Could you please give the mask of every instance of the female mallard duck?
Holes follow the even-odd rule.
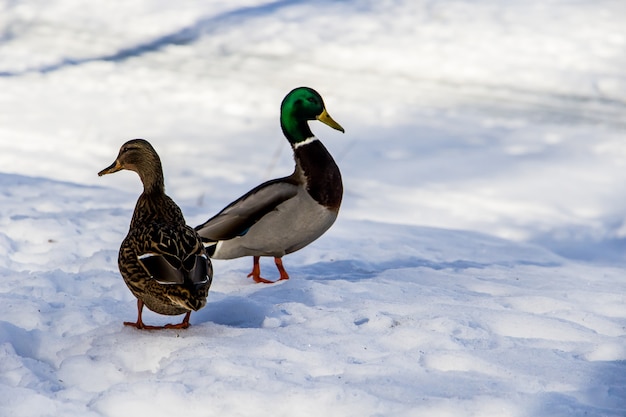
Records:
[[[99,177],[125,169],[137,172],[144,186],[144,190],[137,202],[131,222],[129,231],[120,248],[118,262],[119,269],[126,284],[137,299],[138,316],[136,322],[124,322],[124,324],[141,329],[188,328],[191,310],[196,311],[205,306],[213,273],[211,264],[201,240],[195,231],[187,225],[180,209],[172,199],[165,194],[162,167],[159,157],[154,149],[145,139],[135,139],[127,142],[122,146],[116,159],[111,165],[98,173]],[[156,313],[167,315],[179,315],[185,313],[184,320],[180,324],[160,326],[146,326],[142,320],[142,311],[144,305]]]
[[[289,276],[283,267],[281,257],[304,247],[319,237],[331,227],[337,217],[342,198],[343,189],[340,171],[332,157],[324,146],[312,133],[307,121],[316,119],[335,129],[344,132],[343,128],[328,115],[321,96],[312,88],[300,87],[291,91],[282,102],[280,119],[282,130],[292,148],[295,161],[295,170],[290,176],[272,180],[261,184],[227,206],[223,210],[196,229],[207,245],[209,256],[218,259],[229,259],[246,256],[253,256],[253,268],[249,276],[256,282],[273,283],[260,276],[259,256],[273,256],[280,275],[280,280],[287,280]]]

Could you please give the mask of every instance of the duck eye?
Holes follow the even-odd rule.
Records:
[[[136,147],[131,146],[127,146],[122,148],[122,153],[125,153],[132,150],[137,149]]]
[[[311,97],[310,96],[307,100],[309,101],[307,102],[314,103],[316,102],[315,98]]]

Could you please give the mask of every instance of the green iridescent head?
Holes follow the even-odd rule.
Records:
[[[286,137],[293,144],[303,141],[313,136],[308,125],[308,121],[313,120],[318,120],[327,125],[339,131],[344,132],[343,128],[329,116],[325,108],[322,97],[314,89],[307,87],[300,87],[291,91],[283,100],[281,104],[281,126]]]

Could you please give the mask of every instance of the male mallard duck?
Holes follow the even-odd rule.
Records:
[[[343,189],[340,171],[332,157],[324,145],[312,134],[307,121],[316,119],[335,129],[344,132],[343,128],[328,115],[321,96],[313,89],[306,87],[293,89],[282,101],[280,119],[282,130],[292,148],[295,161],[295,170],[290,176],[265,182],[231,203],[211,219],[195,228],[207,245],[209,256],[218,259],[229,259],[246,256],[253,256],[253,269],[249,275],[255,282],[272,283],[260,276],[259,256],[273,256],[280,275],[280,280],[287,280],[289,276],[283,267],[281,257],[304,247],[319,237],[331,227],[337,217],[342,198]]]
[[[125,169],[137,172],[144,186],[144,190],[137,202],[131,222],[129,231],[120,248],[118,260],[119,269],[126,284],[137,299],[138,316],[136,322],[124,322],[124,324],[141,329],[188,328],[191,310],[196,311],[205,306],[208,293],[212,280],[213,270],[202,241],[193,229],[187,225],[180,209],[172,199],[165,194],[162,167],[159,157],[150,143],[142,139],[135,139],[127,142],[122,146],[116,159],[111,165],[98,173],[99,177]],[[156,313],[167,315],[186,314],[183,320],[180,324],[160,326],[146,326],[142,320],[142,311],[144,305]]]

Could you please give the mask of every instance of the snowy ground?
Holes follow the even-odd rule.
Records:
[[[626,3],[620,0],[297,1],[217,0],[79,2],[75,0],[3,0],[0,7],[0,416],[322,416],[626,416],[626,144]],[[318,123],[311,126],[335,156],[342,170],[346,191],[339,221],[320,241],[284,259],[292,280],[271,286],[253,285],[246,277],[252,260],[215,261],[215,278],[206,309],[192,315],[192,327],[185,331],[142,332],[122,327],[121,321],[135,318],[135,301],[119,276],[115,260],[141,186],[133,172],[98,179],[96,173],[112,162],[122,142],[135,137],[148,138],[163,158],[168,193],[180,204],[190,224],[195,226],[260,181],[291,172],[292,158],[278,125],[278,106],[285,93],[300,84],[316,88],[324,97],[330,114],[347,129],[345,136]],[[145,320],[164,324],[169,318],[150,313]],[[273,278],[272,262],[265,262],[264,275]]]

